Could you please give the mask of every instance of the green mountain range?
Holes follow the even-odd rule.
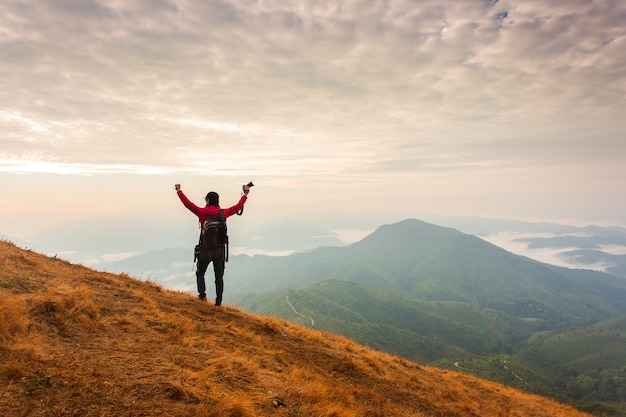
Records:
[[[250,295],[237,297],[238,304],[249,310],[285,318],[301,324],[341,334],[366,345],[420,362],[430,362],[449,356],[470,357],[509,350],[532,335],[531,325],[508,314],[462,302],[410,300],[391,293],[373,289],[359,284],[343,281],[331,280],[314,284],[308,288],[261,295]]]
[[[583,326],[626,313],[626,279],[590,270],[573,270],[544,264],[506,251],[477,237],[416,220],[406,220],[395,224],[382,226],[363,240],[346,247],[328,247],[286,257],[240,257],[228,267],[229,286],[248,289],[260,293],[302,288],[318,282],[332,279],[352,282],[393,293],[407,299],[437,301],[456,301],[470,304],[477,307],[494,309],[528,321],[540,321],[545,329],[560,329]]]
[[[254,293],[228,295],[231,301],[250,311],[282,317],[299,323],[346,336],[372,347],[414,360],[446,366],[514,385],[529,391],[551,395],[565,401],[573,401],[593,412],[600,410],[607,415],[623,415],[626,402],[626,346],[622,329],[626,307],[626,279],[595,271],[560,268],[515,255],[473,236],[416,220],[382,226],[364,239],[347,247],[325,248],[281,258],[257,256],[237,259],[229,268],[227,280],[236,288],[255,289]]]

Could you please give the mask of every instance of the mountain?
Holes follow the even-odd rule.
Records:
[[[118,261],[101,262],[96,265],[98,269],[116,273],[129,273],[141,279],[147,279],[158,283],[170,289],[179,290],[183,290],[191,292],[195,289],[195,267],[193,253],[193,249],[179,248],[166,248],[140,254]]]
[[[282,251],[304,251],[313,249],[322,246],[341,246],[342,242],[338,238],[335,233],[325,228],[308,225],[302,222],[294,221],[288,221],[256,229],[249,233],[244,233],[241,237],[241,242],[237,244],[252,245],[256,249],[279,252]]]
[[[139,281],[127,275],[99,272],[55,258],[50,258],[3,241],[0,245],[0,388],[0,415],[58,416],[145,415],[232,417],[312,415],[341,417],[356,416],[494,416],[580,417],[589,415],[547,399],[456,372],[437,369],[368,349],[344,338],[304,328],[281,320],[249,314],[227,305],[219,308],[183,293],[166,290],[152,283]]]
[[[153,213],[149,213],[139,218],[133,217],[113,216],[74,220],[50,227],[31,236],[23,241],[30,247],[48,254],[63,254],[79,262],[90,262],[99,261],[98,265],[108,269],[117,260],[110,255],[122,254],[129,258],[154,251],[161,251],[166,248],[189,247],[191,251],[198,238],[198,227],[195,219],[177,216],[167,221]],[[336,234],[327,228],[308,225],[302,222],[287,221],[249,230],[241,227],[237,219],[229,222],[229,234],[236,247],[259,253],[290,253],[309,250],[321,246],[339,246],[344,245]]]
[[[159,249],[164,247],[183,246],[188,242],[188,238],[183,233],[186,229],[181,228],[179,222],[166,222],[151,215],[150,217],[139,218],[116,216],[107,216],[69,221],[46,229],[28,238],[29,246],[39,251],[52,254],[68,252],[79,253],[81,260],[103,254],[116,254],[128,252],[135,253]]]
[[[572,404],[576,404],[579,409],[588,411],[599,416],[626,416],[626,381],[624,377],[626,366],[626,316],[620,316],[588,327],[558,332],[541,332],[532,336],[511,354],[493,355],[487,357],[455,360],[450,358],[432,362],[438,366],[461,371],[470,374],[514,386]]]
[[[595,225],[577,226],[556,223],[520,221],[507,219],[472,217],[430,215],[425,218],[430,222],[454,228],[463,232],[478,236],[496,245],[520,255],[524,255],[543,262],[573,268],[595,269],[626,278],[626,229],[618,226],[599,226]]]
[[[483,308],[489,308],[520,318],[539,321],[548,329],[585,326],[626,312],[626,279],[595,271],[566,269],[545,264],[506,251],[477,237],[417,220],[410,219],[394,224],[382,226],[362,240],[346,247],[320,248],[313,251],[279,258],[258,256],[233,261],[227,272],[227,290],[236,293],[254,291],[259,293],[304,288],[318,282],[331,279],[353,282],[416,300],[465,302]]]
[[[579,250],[568,250],[561,253],[562,258],[574,263],[585,265],[591,268],[600,264],[606,272],[622,277],[626,278],[626,255],[622,254],[611,254],[601,250]]]
[[[550,248],[567,247],[577,247],[586,249],[599,248],[605,245],[613,245],[626,246],[626,230],[620,227],[608,227],[588,226],[580,228],[569,227],[562,230],[558,236],[546,237],[536,237],[525,239],[521,239],[530,243],[532,247]]]
[[[560,258],[570,263],[574,263],[586,268],[596,268],[615,275],[626,277],[626,229],[619,227],[608,227],[589,226],[580,228],[569,227],[564,229],[557,235],[547,237],[541,236],[518,238],[518,242],[526,243],[530,249],[549,250],[560,250]]]
[[[582,374],[598,370],[598,363],[603,362],[603,370],[612,369],[619,369],[621,378],[626,367],[626,315],[601,322],[589,327],[554,333],[546,333],[538,334],[522,346],[518,353],[519,357],[537,367],[554,368],[555,363],[566,364],[560,368]],[[613,397],[612,401],[617,401]]]

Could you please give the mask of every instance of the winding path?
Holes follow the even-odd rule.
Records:
[[[314,319],[311,317],[306,316],[298,312],[291,303],[289,299],[289,294],[286,295],[286,300],[288,304],[295,314],[306,319],[310,321],[311,325],[311,327],[314,327],[315,323]]]

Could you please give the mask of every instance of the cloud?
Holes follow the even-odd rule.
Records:
[[[6,0],[0,13],[0,141],[0,170],[11,172],[201,172],[209,166],[215,173],[231,174],[238,165],[270,176],[315,175],[324,178],[350,177],[360,174],[398,175],[456,170],[478,172],[486,166],[500,169],[566,160],[574,166],[592,154],[600,160],[624,153],[622,117],[625,105],[626,3],[619,1],[456,1],[336,2],[158,1],[46,1],[34,8],[19,0]]]

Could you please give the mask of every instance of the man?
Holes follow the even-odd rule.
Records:
[[[205,273],[208,267],[209,263],[213,262],[213,266],[215,278],[216,293],[215,306],[221,306],[224,283],[223,285],[223,278],[226,258],[225,247],[226,243],[225,241],[215,249],[203,250],[197,257],[198,261],[196,270],[197,286],[200,300],[206,300]],[[205,197],[206,207],[200,207],[191,202],[185,195],[181,189],[180,184],[175,184],[175,189],[183,205],[197,216],[202,230],[208,215],[211,218],[219,218],[221,212],[224,220],[242,210],[243,210],[250,188],[247,184],[243,186],[243,194],[237,204],[231,207],[222,210],[219,204],[219,195],[211,190]]]

